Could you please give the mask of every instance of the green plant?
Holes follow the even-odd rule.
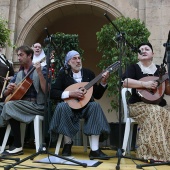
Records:
[[[97,37],[98,45],[97,50],[102,53],[102,58],[100,61],[98,65],[101,69],[104,69],[111,64],[119,60],[120,58],[120,51],[122,55],[122,52],[118,46],[118,42],[117,42],[115,37],[116,37],[117,32],[111,23],[110,24],[104,25],[99,32],[96,33]],[[150,33],[143,23],[138,19],[133,19],[122,17],[120,17],[113,21],[113,23],[119,30],[124,36],[126,41],[131,45],[129,46],[134,45],[132,46],[137,47],[141,42],[145,42],[148,41],[148,37],[150,36]],[[117,110],[118,109],[119,87],[118,89],[119,83],[119,75],[116,71],[115,73],[111,74],[109,79],[108,82],[108,94],[107,94],[111,99],[111,104],[110,102],[111,108],[107,110],[110,111],[114,110],[113,109]],[[121,67],[123,73],[124,71],[126,66],[130,64],[131,63],[136,63],[137,61],[137,53],[135,53],[127,44],[124,48],[125,51],[121,57],[122,58],[122,62]]]
[[[76,50],[77,51],[82,55],[84,51],[79,47],[79,43],[78,36],[77,34],[67,34],[59,32],[52,36],[52,40],[53,44],[51,45],[50,46],[50,50],[51,54],[53,51],[54,58],[53,67],[55,71],[55,75],[54,78],[59,72],[59,71],[64,64],[65,55],[66,55],[68,51],[72,50]],[[49,106],[51,106],[51,110],[54,111],[57,101],[51,100],[52,104]],[[47,50],[48,46],[45,48],[44,49],[45,53],[47,53]],[[53,84],[55,81],[55,79],[53,79],[52,82]]]
[[[0,16],[0,44],[1,46],[5,46],[7,44],[11,46],[10,35],[11,31],[7,28],[8,24],[7,26],[7,21],[3,20]]]
[[[79,43],[78,36],[77,34],[68,34],[60,33],[60,32],[55,34],[52,36],[53,44],[55,45],[55,49],[53,45],[49,46],[51,47],[50,51],[55,51],[54,54],[54,63],[55,73],[57,74],[61,67],[63,67],[65,55],[66,55],[68,51],[73,50],[74,50],[78,51],[81,55],[83,54],[83,50],[79,47]],[[44,48],[45,52],[47,51],[47,48]]]

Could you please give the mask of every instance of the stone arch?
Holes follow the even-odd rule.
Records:
[[[52,34],[57,32],[72,33],[77,33],[80,37],[81,48],[86,52],[84,54],[85,62],[83,62],[83,66],[92,69],[97,74],[101,71],[96,66],[102,56],[96,52],[97,43],[96,36],[96,32],[100,30],[103,25],[110,22],[103,16],[106,11],[111,20],[112,20],[123,15],[136,17],[137,15],[133,6],[130,6],[126,0],[122,0],[124,4],[121,4],[115,0],[109,2],[113,4],[110,4],[106,1],[90,0],[86,0],[82,1],[76,0],[71,1],[69,0],[64,1],[56,1],[50,4],[45,6],[38,11],[29,19],[25,16],[24,20],[25,22],[20,30],[18,30],[18,37],[16,41],[16,45],[19,46],[24,44],[31,45],[37,41],[42,43],[44,38],[48,35],[45,34],[44,28],[48,26],[49,33]],[[103,109],[106,114],[107,119],[112,123],[116,118],[116,114],[107,114],[107,109],[110,107],[110,103],[109,99],[104,96],[99,102],[103,107]],[[127,10],[127,14],[121,7],[130,9],[132,10]],[[24,12],[28,13],[29,8]],[[18,61],[14,56],[15,61]],[[18,23],[21,25],[22,21]],[[77,29],[77,25],[80,25]]]
[[[60,9],[63,7],[68,6],[75,6],[76,4],[76,7],[83,5],[88,5],[92,7],[97,7],[94,9],[97,9],[98,15],[103,13],[102,12],[102,11],[105,12],[105,11],[109,14],[110,14],[112,19],[121,16],[122,14],[121,12],[117,10],[115,6],[111,6],[111,5],[105,2],[98,1],[96,0],[92,2],[93,1],[80,1],[76,0],[74,1],[62,1],[60,2],[56,1],[46,6],[42,9],[38,11],[35,15],[31,17],[27,23],[25,25],[21,31],[21,32],[18,37],[16,43],[18,46],[24,44],[26,40],[26,37],[27,39],[29,34],[32,30],[34,32],[36,29],[36,24],[40,22],[39,21],[44,19],[47,15],[49,13],[55,10]],[[30,42],[31,41],[28,41],[28,45]],[[92,11],[93,13],[93,8]],[[74,7],[73,8],[74,10]]]

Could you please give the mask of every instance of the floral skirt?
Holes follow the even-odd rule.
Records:
[[[157,161],[170,161],[170,111],[164,108],[157,105],[142,103],[144,102],[137,102],[139,103],[131,104],[129,106],[130,112],[130,116],[138,122],[139,128],[140,129],[137,136],[137,144],[136,142],[137,148],[137,156],[138,158],[149,159],[153,159]]]

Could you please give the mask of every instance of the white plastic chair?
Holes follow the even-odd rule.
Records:
[[[127,102],[126,96],[128,92],[131,93],[132,93],[132,92],[131,88],[123,88],[121,91],[122,100],[124,113],[124,118],[125,126],[124,137],[122,149],[124,150],[123,155],[125,155],[125,154],[130,152],[132,139],[133,132],[133,128],[134,124],[137,124],[133,118],[130,118],[129,113]]]
[[[58,140],[56,145],[55,154],[58,155],[59,153],[60,148],[63,137],[63,134],[59,134]],[[87,137],[83,132],[82,130],[83,141],[84,151],[85,152],[87,152]],[[81,125],[82,128],[84,124],[84,120],[83,119],[79,120],[82,121],[81,123],[82,127]]]
[[[36,151],[37,153],[39,149],[41,144],[42,144],[42,121],[44,120],[44,116],[36,115],[34,119],[34,129],[35,141],[36,147]],[[11,131],[11,127],[9,123],[7,126],[5,135],[3,141],[1,148],[0,153],[4,152],[7,142],[9,135]],[[21,122],[20,126],[21,132],[21,142],[23,148],[25,135],[26,124]]]

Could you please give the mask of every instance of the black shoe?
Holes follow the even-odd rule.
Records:
[[[23,154],[23,150],[22,147],[16,148],[15,146],[11,146],[9,149],[4,151],[1,155],[4,156],[11,156],[22,155]]]
[[[73,144],[73,140],[71,144],[65,144],[63,149],[62,152],[62,156],[71,156],[71,149]]]
[[[89,156],[90,160],[94,159],[98,159],[107,160],[110,158],[99,149],[95,151],[92,151],[91,149]]]

